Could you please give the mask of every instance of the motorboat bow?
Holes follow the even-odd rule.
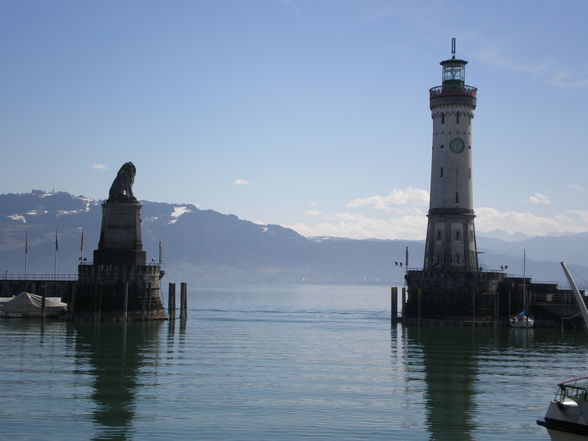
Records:
[[[544,418],[536,421],[538,424],[546,428],[550,436],[552,441],[588,441],[588,377],[583,377],[562,382],[557,385],[558,389],[554,398],[550,403]]]

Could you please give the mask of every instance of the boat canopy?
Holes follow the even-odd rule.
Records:
[[[2,302],[0,312],[2,315],[11,316],[40,316],[42,307],[42,296],[26,292],[22,292],[8,301]],[[49,316],[58,314],[67,311],[67,304],[52,298],[45,298],[45,315]]]

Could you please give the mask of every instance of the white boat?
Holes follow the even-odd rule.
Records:
[[[43,309],[43,300],[42,296],[37,295],[25,292],[21,293],[7,300],[0,302],[0,317],[11,317],[32,318],[51,317],[61,315],[67,311],[67,304],[60,301],[60,299],[47,297],[45,299],[44,312]]]
[[[526,311],[527,305],[526,296],[527,298],[526,287],[526,250],[524,250],[523,271],[523,311],[517,315],[515,315],[510,318],[510,326],[514,328],[532,328],[534,325],[534,320],[532,317],[528,316]]]
[[[588,377],[584,377],[563,382],[558,384],[558,389],[554,398],[549,405],[548,409],[544,418],[537,421],[537,424],[546,428],[550,436],[552,441],[588,441]]]
[[[518,315],[511,317],[510,322],[510,326],[514,328],[532,328],[534,325],[534,319],[525,314],[524,311]]]

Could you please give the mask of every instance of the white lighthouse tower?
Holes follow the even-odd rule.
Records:
[[[472,180],[472,122],[476,105],[476,88],[465,84],[465,60],[455,59],[455,37],[452,41],[452,58],[441,62],[442,68],[442,85],[430,89],[430,106],[433,124],[431,177],[430,188],[430,202],[424,264],[424,271],[460,271],[465,272],[478,271],[478,264],[474,223]]]

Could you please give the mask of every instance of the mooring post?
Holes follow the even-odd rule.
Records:
[[[128,281],[125,281],[124,296],[123,315],[123,319],[126,323],[127,320],[128,314],[128,302],[129,286]]]
[[[398,318],[398,306],[397,302],[398,298],[397,293],[397,287],[391,287],[391,324],[397,323],[396,322]]]
[[[402,298],[401,311],[402,319],[405,323],[405,315],[406,297],[406,287],[402,287]]]
[[[93,318],[95,322],[98,318],[98,284],[94,284],[93,295],[94,305]]]
[[[180,289],[181,287],[180,312],[180,318],[184,320],[187,318],[187,283],[185,282],[181,282]]]
[[[168,286],[168,299],[167,303],[168,315],[171,321],[171,312],[172,302],[171,297],[172,293],[172,289],[171,287],[172,283],[169,283]]]
[[[71,286],[71,299],[69,309],[71,313],[73,313],[75,309],[76,288],[76,287],[75,283],[74,285],[73,283]]]
[[[144,292],[142,296],[141,307],[141,318],[142,320],[146,320],[146,314],[145,316],[146,310],[146,305],[148,294],[149,287],[148,289],[147,287],[146,292]]]
[[[152,290],[151,283],[149,283],[148,286],[148,298],[147,311],[148,315],[147,320],[151,320],[151,312],[152,294]]]
[[[177,314],[177,304],[176,299],[177,301],[176,294],[176,285],[174,282],[173,287],[173,295],[172,299],[173,301],[173,305],[172,312],[174,320],[176,319]]]
[[[175,320],[175,283],[169,283],[168,288],[168,315],[170,320]]]
[[[417,312],[417,322],[420,326],[421,318],[421,296],[422,290],[421,288],[417,288],[417,303],[418,307]]]
[[[499,325],[500,317],[500,293],[498,290],[495,295],[496,299],[496,303],[495,301],[496,307],[496,311],[495,326],[497,326]]]
[[[476,318],[476,294],[474,289],[472,297],[473,298],[472,303],[472,326],[475,326]]]
[[[42,299],[41,308],[42,318],[44,321],[45,317],[46,301],[46,292],[47,288],[46,284],[43,285],[42,294]]]
[[[103,292],[103,286],[101,282],[99,285],[98,283],[98,320],[101,321],[102,306]]]

